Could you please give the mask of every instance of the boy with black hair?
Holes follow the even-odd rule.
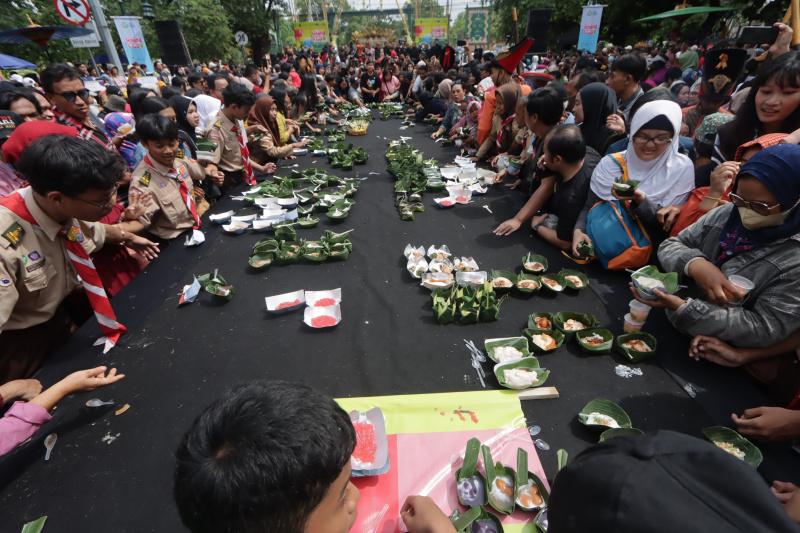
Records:
[[[66,341],[72,333],[73,324],[61,304],[66,297],[79,286],[79,274],[105,337],[107,351],[126,330],[116,320],[98,275],[87,255],[107,242],[123,242],[150,260],[158,255],[158,247],[153,242],[115,227],[96,222],[111,212],[116,202],[117,183],[123,176],[126,167],[119,156],[94,143],[63,135],[47,135],[36,140],[28,146],[15,166],[31,185],[0,200],[0,383],[29,376],[36,370],[47,355]]]
[[[513,218],[503,222],[493,232],[498,235],[507,235],[517,230],[524,222],[532,217],[543,208],[553,192],[554,178],[555,173],[538,163],[544,154],[544,145],[543,140],[551,129],[559,123],[563,114],[563,102],[557,91],[550,87],[544,87],[535,90],[525,97],[526,126],[535,137],[528,148],[532,155],[521,172],[525,174],[530,174],[530,182],[527,186],[529,198],[525,205]],[[521,178],[509,187],[516,188],[523,184]]]
[[[533,233],[541,237],[552,245],[567,251],[571,249],[573,232],[577,219],[587,200],[592,173],[602,157],[592,148],[587,146],[578,126],[561,124],[551,129],[544,141],[544,166],[556,174],[554,191],[550,203],[549,212],[535,216],[531,222]]]
[[[361,91],[364,103],[375,103],[380,102],[380,77],[376,74],[374,61],[370,60],[366,64],[366,71],[361,75],[360,82]]]
[[[635,101],[644,93],[639,84],[645,77],[647,70],[647,65],[645,59],[641,56],[637,54],[625,54],[611,63],[610,70],[605,83],[609,87],[615,92],[618,98],[618,104],[619,110],[625,113],[626,123],[630,123],[630,110]]]
[[[134,170],[131,178],[130,195],[149,193],[153,200],[138,220],[121,222],[119,226],[126,231],[137,233],[146,230],[157,238],[167,240],[175,238],[188,229],[201,227],[200,217],[205,209],[198,207],[203,199],[202,195],[195,196],[195,182],[211,179],[218,187],[224,182],[224,175],[210,164],[204,168],[192,159],[180,157],[179,129],[176,123],[164,116],[157,114],[146,114],[137,123],[137,134],[147,154]]]
[[[255,381],[240,385],[207,407],[194,422],[176,451],[177,462],[174,481],[174,497],[183,523],[193,533],[232,531],[243,533],[347,533],[356,521],[359,491],[350,481],[350,457],[355,447],[355,431],[347,413],[331,399],[302,384],[277,381]],[[456,533],[449,520],[430,499],[412,495],[401,509],[401,515],[410,533]]]
[[[220,189],[224,194],[247,179],[248,183],[255,183],[252,168],[249,161],[249,152],[246,145],[247,141],[244,126],[242,121],[246,119],[252,106],[255,102],[255,94],[240,84],[236,83],[227,86],[222,94],[224,105],[217,114],[216,121],[207,129],[205,137],[217,144],[213,161],[225,175],[225,180]]]

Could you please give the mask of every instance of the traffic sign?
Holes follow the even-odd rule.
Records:
[[[59,15],[68,23],[76,25],[83,25],[89,20],[90,14],[90,9],[86,1],[87,0],[54,0],[54,5]]]
[[[246,33],[242,31],[238,31],[235,35],[235,40],[240,46],[244,46],[248,44],[249,41]]]
[[[69,39],[73,47],[78,48],[92,48],[100,46],[96,28],[93,21],[89,21],[85,27],[93,31],[91,34],[80,37],[74,37]]]

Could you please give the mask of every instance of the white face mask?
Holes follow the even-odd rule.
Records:
[[[742,224],[746,229],[751,230],[772,227],[776,227],[782,225],[797,206],[800,201],[787,210],[776,214],[768,215],[762,215],[751,209],[743,207],[738,208]]]

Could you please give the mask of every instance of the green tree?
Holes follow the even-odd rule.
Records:
[[[289,8],[285,0],[210,0],[217,1],[224,10],[227,16],[227,21],[232,32],[244,31],[249,37],[254,57],[260,58],[269,51],[272,41],[270,34],[270,28],[274,33],[279,23],[280,11]]]
[[[230,26],[219,22],[226,20],[227,14],[219,3],[213,0],[180,0],[172,3],[174,9],[172,16],[181,22],[188,49],[193,60],[208,60],[216,57],[225,60],[230,58],[229,52],[234,43],[233,32]]]
[[[462,10],[456,17],[450,27],[450,32],[449,39],[451,43],[457,40],[462,39],[466,39],[466,12]]]

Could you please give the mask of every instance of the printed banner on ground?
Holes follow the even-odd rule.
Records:
[[[415,20],[415,43],[422,43],[433,44],[434,39],[438,39],[442,45],[447,39],[447,18],[419,18]]]
[[[580,26],[580,30],[578,46],[578,50],[586,50],[592,53],[596,51],[598,40],[603,8],[603,6],[593,5],[595,6],[584,6]]]
[[[140,24],[140,18],[134,16],[113,17],[123,48],[130,64],[137,62],[141,65],[146,72],[154,72],[154,67],[147,48]]]
[[[408,495],[430,496],[447,515],[457,508],[464,512],[468,510],[457,503],[455,473],[462,463],[453,457],[463,458],[467,442],[474,436],[490,448],[494,459],[515,469],[517,461],[517,448],[527,450],[529,470],[546,482],[546,476],[531,440],[516,392],[508,390],[336,399],[345,411],[357,410],[364,412],[378,406],[383,411],[388,442],[388,472],[377,476],[352,478],[360,493],[359,512],[352,531],[376,531],[382,533],[396,533],[407,531],[398,513]],[[506,533],[528,533],[534,530],[531,524],[534,514],[519,510],[510,515],[501,515],[501,521]]]
[[[468,10],[467,22],[467,41],[469,45],[488,45],[490,32],[490,9],[484,9],[482,10]]]
[[[302,22],[293,24],[296,42],[297,46],[314,46],[319,47],[329,43],[327,24],[323,21],[317,21],[315,22]]]

